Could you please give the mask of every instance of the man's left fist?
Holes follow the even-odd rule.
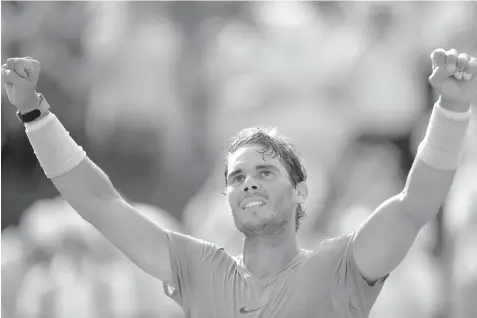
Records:
[[[441,49],[436,49],[431,55],[433,72],[429,79],[430,84],[435,88],[442,98],[449,102],[461,104],[466,103],[470,104],[471,100],[477,93],[477,59],[465,53],[459,53],[455,48],[448,51]]]

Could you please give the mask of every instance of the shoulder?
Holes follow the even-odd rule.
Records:
[[[318,243],[307,256],[307,262],[309,267],[315,270],[316,273],[320,273],[326,275],[331,279],[333,275],[337,273],[342,266],[348,262],[350,258],[355,235],[355,232],[351,232],[343,235],[326,239]]]
[[[167,230],[166,231],[170,246],[170,252],[175,253],[182,252],[183,256],[188,260],[195,259],[195,261],[208,263],[221,260],[227,260],[235,262],[234,258],[230,256],[228,252],[223,248],[213,243],[184,234]]]
[[[227,252],[221,247],[209,242],[187,235],[171,231],[166,231],[170,246],[169,250],[170,256],[172,275],[172,282],[166,282],[164,286],[164,292],[182,306],[188,306],[198,298],[203,299],[207,298],[203,291],[206,290],[211,292],[221,290],[223,282],[228,280],[236,265],[236,260]]]
[[[314,251],[316,253],[324,253],[340,255],[350,249],[354,241],[355,235],[356,237],[356,232],[352,232],[339,236],[323,240]]]

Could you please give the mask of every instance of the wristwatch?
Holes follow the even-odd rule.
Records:
[[[38,99],[38,108],[23,114],[18,110],[16,114],[21,123],[27,123],[31,122],[35,120],[44,114],[49,112],[50,107],[46,100],[41,93],[37,93]]]

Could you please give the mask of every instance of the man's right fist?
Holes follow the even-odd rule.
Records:
[[[24,113],[33,109],[37,96],[35,91],[39,76],[41,67],[40,62],[30,57],[26,57],[22,58],[12,58],[8,59],[1,69],[2,81],[5,85],[7,95],[11,103],[17,107],[20,112]]]

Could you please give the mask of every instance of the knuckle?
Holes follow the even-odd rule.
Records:
[[[466,54],[459,54],[457,61],[457,65],[459,68],[463,68],[467,62],[467,58]]]
[[[455,61],[457,59],[458,53],[456,49],[452,49],[446,52],[446,60],[451,61]]]
[[[445,64],[445,57],[446,55],[444,50],[442,49],[437,49],[431,53],[431,60],[433,64],[433,68],[440,66],[444,64]]]
[[[17,59],[11,58],[7,60],[6,63],[7,68],[13,68],[15,64],[16,60]]]
[[[440,50],[436,50],[432,53],[431,58],[435,60],[439,59],[444,58],[446,54],[445,53],[441,48]]]
[[[445,55],[445,50],[441,48],[434,50],[431,54],[431,58],[435,57],[439,55]]]

